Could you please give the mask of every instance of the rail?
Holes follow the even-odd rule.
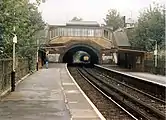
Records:
[[[164,113],[159,111],[159,110],[134,97],[130,95],[130,93],[125,92],[125,91],[120,88],[119,88],[111,83],[110,83],[101,76],[101,74],[98,74],[97,76],[96,72],[91,72],[91,69],[83,69],[86,73],[84,73],[84,76],[87,73],[90,77],[89,77],[86,75],[90,81],[91,81],[95,84],[101,89],[103,90],[113,98],[117,101],[121,103],[123,107],[124,106],[128,109],[129,107],[129,111],[133,114],[139,119],[141,119],[141,118],[149,120],[149,119],[154,118],[164,119],[165,117]]]
[[[108,74],[113,78],[115,78],[122,81],[126,82],[133,85],[134,87],[138,87],[139,85],[139,89],[143,90],[144,91],[151,92],[149,93],[154,95],[154,96],[158,95],[158,97],[161,97],[159,98],[165,100],[165,89],[166,85],[165,84],[161,84],[156,82],[153,82],[149,80],[142,78],[134,76],[133,76],[129,74],[114,70],[98,65],[95,65],[96,68],[104,71]],[[146,84],[146,88],[145,86]]]

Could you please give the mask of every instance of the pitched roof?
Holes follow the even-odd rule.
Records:
[[[66,26],[87,26],[100,27],[100,25],[96,22],[98,21],[70,21],[66,23]]]
[[[115,41],[118,47],[119,46],[131,46],[128,39],[127,35],[124,30],[120,29],[118,30],[113,33],[115,40]]]

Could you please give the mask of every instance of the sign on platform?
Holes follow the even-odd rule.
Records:
[[[13,40],[14,43],[17,43],[17,37],[18,36],[14,35]]]
[[[157,50],[154,50],[154,55],[157,55]]]

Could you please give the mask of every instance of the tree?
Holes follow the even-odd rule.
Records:
[[[82,21],[84,19],[77,17],[73,17],[71,21]]]
[[[165,9],[164,5],[154,4],[153,3],[153,8],[151,4],[150,7],[146,9],[141,13],[140,14],[139,19],[138,17],[138,22],[132,32],[133,32],[131,37],[130,35],[130,41],[133,47],[135,47],[139,49],[148,51],[152,51],[154,49],[153,45],[154,47],[155,42],[152,42],[148,39],[152,39],[157,40],[158,45],[160,46],[165,39],[165,15],[164,11]]]
[[[29,0],[2,0],[2,2],[0,5],[0,22],[2,25],[4,29],[3,37],[4,41],[4,53],[11,57],[12,55],[12,42],[13,34],[17,34],[18,39],[18,43],[16,44],[16,48],[17,56],[24,57],[32,56],[35,54],[36,46],[36,42],[35,35],[39,30],[44,29],[44,23],[41,16],[41,13],[38,12],[38,5],[40,4],[40,0],[37,0],[38,3],[29,3]],[[15,27],[15,32],[14,32],[13,28]],[[2,56],[0,57],[4,57],[6,56]]]
[[[105,19],[104,20],[106,24],[107,25],[113,27],[113,30],[115,30],[121,27],[124,27],[124,24],[123,17],[119,15],[121,14],[115,9],[111,9],[107,12],[109,13],[107,14]]]
[[[3,48],[4,50],[3,41],[3,28],[0,23],[0,54],[3,54]]]

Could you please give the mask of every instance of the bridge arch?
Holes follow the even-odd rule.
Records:
[[[100,62],[99,63],[100,59],[100,54],[99,50],[89,45],[85,44],[74,44],[71,46],[67,48],[69,49],[66,49],[64,53],[60,55],[59,60],[60,61],[64,63],[72,63],[73,61],[73,56],[76,52],[81,51],[87,52],[90,56],[91,57],[90,62],[94,64],[99,64]]]

